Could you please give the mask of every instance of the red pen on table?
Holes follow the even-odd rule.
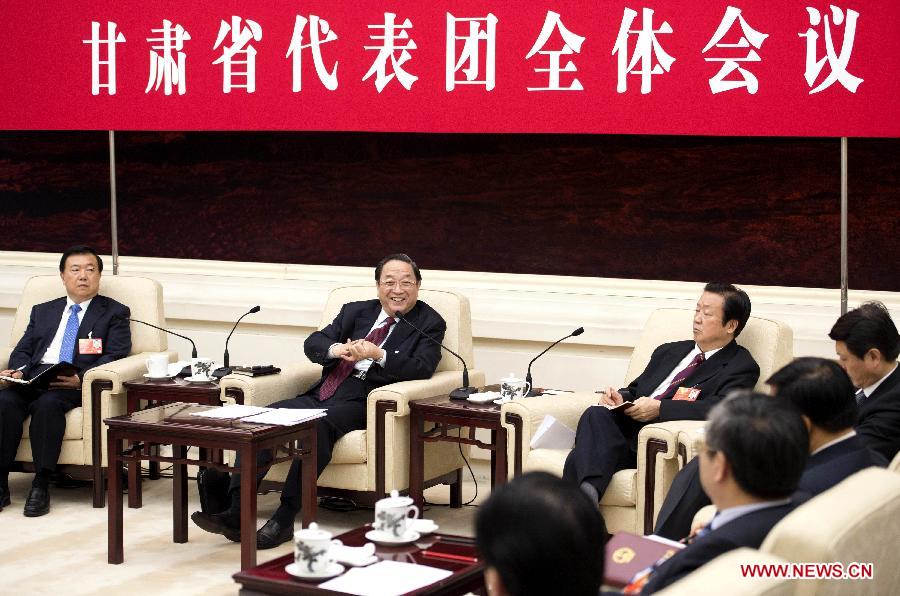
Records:
[[[478,561],[478,557],[467,556],[428,550],[424,550],[420,552],[424,557],[471,563],[474,563]]]

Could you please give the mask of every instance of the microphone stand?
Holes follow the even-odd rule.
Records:
[[[558,340],[549,346],[530,361],[528,366],[525,380],[529,387],[529,390],[525,397],[531,397],[539,395],[538,393],[534,391],[532,380],[531,368],[533,363],[539,358],[559,343],[571,337],[581,335],[584,331],[584,327],[580,327],[568,335]]]
[[[395,316],[412,327],[422,335],[456,357],[463,365],[462,382],[462,386],[451,391],[448,395],[449,398],[455,400],[466,400],[472,393],[477,393],[478,389],[474,387],[470,387],[467,366],[465,360],[458,354],[448,348],[431,336],[420,329],[405,317],[401,311],[395,311]]]
[[[230,366],[229,359],[228,344],[233,333],[242,319],[248,315],[259,312],[261,309],[259,305],[252,308],[241,316],[234,325],[226,339],[223,360],[223,366],[213,371],[212,376],[218,379],[227,375],[233,372]]]
[[[139,323],[164,332],[171,335],[184,339],[190,342],[192,346],[192,351],[191,358],[198,358],[196,345],[192,339],[186,336],[179,334],[167,329],[139,320],[128,317],[122,316],[120,318],[127,321]]]

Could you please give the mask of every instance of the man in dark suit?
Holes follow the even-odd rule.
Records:
[[[893,459],[900,450],[900,372],[897,359],[900,352],[900,335],[886,307],[880,302],[869,302],[841,316],[829,332],[829,336],[834,342],[840,365],[846,370],[853,383],[858,389],[859,419],[856,430],[861,439],[871,448],[878,451],[889,460]]]
[[[431,378],[441,358],[440,347],[434,342],[443,340],[447,324],[434,309],[417,299],[422,277],[417,266],[406,254],[393,254],[381,260],[374,270],[378,299],[346,304],[330,325],[310,335],[304,343],[305,354],[313,362],[324,366],[320,380],[304,394],[276,403],[272,407],[301,408],[327,408],[328,414],[317,422],[317,473],[321,473],[331,458],[334,443],[347,432],[365,428],[367,395],[374,389],[393,382]],[[300,509],[299,464],[295,461],[292,465],[281,496],[281,504],[273,516],[257,533],[257,547],[263,549],[275,547],[292,538],[294,518]],[[192,520],[204,530],[225,535],[229,540],[240,541],[240,477],[234,474],[229,491],[232,506],[224,512],[212,514],[200,511],[192,513]],[[407,320],[436,340],[428,339],[394,315],[402,312]],[[261,466],[271,462],[271,453],[263,453],[259,461]]]
[[[759,393],[741,392],[724,400],[711,411],[707,427],[705,449],[699,454],[701,483],[719,511],[708,527],[698,533],[693,542],[653,569],[640,594],[649,594],[661,590],[723,553],[742,547],[758,548],[772,527],[796,506],[790,497],[796,489],[805,465],[809,440],[806,428],[798,411],[788,400],[775,400]]]
[[[689,419],[704,420],[708,411],[731,390],[754,387],[759,377],[759,367],[749,352],[735,342],[750,316],[751,304],[746,293],[729,284],[709,283],[697,303],[693,326],[693,340],[663,344],[654,351],[645,370],[626,387],[617,391],[611,387],[601,396],[600,407],[590,407],[579,420],[574,448],[566,460],[563,476],[579,484],[590,497],[599,501],[616,471],[636,467],[637,433],[648,422]],[[622,412],[612,412],[607,408],[621,405],[625,402],[632,404]]]
[[[898,371],[897,358],[900,347],[900,336],[886,308],[881,303],[870,302],[848,312],[838,319],[828,336],[835,341],[840,365],[847,373],[852,384],[860,389],[856,394],[858,414],[853,425],[857,437],[841,449],[847,449],[854,445],[860,445],[877,452],[889,462],[900,449],[900,375]],[[674,539],[681,538],[689,532],[692,520],[697,511],[710,503],[699,482],[697,463],[692,461],[676,476],[657,517],[655,534]],[[863,452],[843,461],[846,471],[855,472],[870,459],[876,462],[868,465],[881,465],[882,459]],[[779,388],[777,395],[783,390],[778,371],[768,382]],[[837,478],[838,466],[825,466],[830,478]],[[823,393],[830,390],[823,383],[818,390]]]
[[[24,422],[30,415],[29,433],[36,475],[24,506],[24,515],[31,517],[41,516],[49,512],[50,502],[48,487],[49,479],[56,467],[65,430],[65,414],[82,403],[81,380],[88,369],[127,356],[131,349],[131,334],[127,317],[131,316],[128,307],[98,293],[103,265],[101,259],[93,249],[85,246],[74,246],[62,255],[59,266],[60,276],[68,296],[33,306],[27,329],[10,356],[7,370],[0,371],[0,376],[30,380],[58,362],[71,362],[78,371],[70,376],[57,376],[45,391],[10,381],[0,381],[0,508],[10,504],[8,477],[22,435]]]

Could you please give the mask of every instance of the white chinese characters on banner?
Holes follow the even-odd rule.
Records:
[[[849,8],[846,12],[846,23],[844,28],[840,54],[836,53],[831,23],[837,28],[844,23],[845,15],[841,8],[830,4],[831,22],[827,14],[824,17],[825,45],[825,55],[817,61],[819,33],[812,27],[818,27],[823,21],[823,15],[815,8],[807,7],[811,27],[804,33],[798,35],[806,38],[806,66],[804,75],[808,86],[812,88],[809,94],[814,94],[824,90],[837,82],[854,94],[863,79],[850,74],[847,69],[851,56],[859,13]],[[813,86],[827,61],[830,72],[814,89]]]
[[[728,51],[736,49],[743,53],[744,49],[751,46],[755,49],[748,49],[745,56],[715,57],[706,57],[705,62],[723,62],[717,74],[708,81],[713,94],[745,87],[750,94],[756,94],[759,86],[757,77],[746,69],[741,67],[739,63],[754,62],[760,62],[761,58],[756,50],[761,48],[763,42],[769,36],[751,28],[743,17],[741,9],[729,6],[718,28],[701,53],[706,53],[714,47]],[[736,43],[723,43],[724,39],[736,22],[739,24],[742,35]],[[742,80],[729,80],[725,78],[735,71],[741,75]]]
[[[396,13],[384,13],[385,20],[383,25],[368,25],[369,29],[382,30],[382,34],[370,34],[369,38],[382,44],[363,46],[366,51],[378,50],[378,55],[362,80],[368,80],[372,75],[376,75],[375,82],[376,89],[380,93],[391,80],[395,77],[406,90],[410,90],[412,85],[419,78],[405,71],[402,65],[411,59],[410,50],[418,49],[415,43],[410,37],[407,30],[412,28],[412,22],[407,18],[400,26],[395,23]],[[392,73],[388,73],[388,60],[390,60]]]
[[[337,70],[339,61],[335,61],[331,72],[326,69],[322,55],[321,44],[338,40],[336,33],[332,30],[328,21],[320,18],[316,15],[310,15],[309,19],[296,14],[295,25],[286,57],[290,57],[292,61],[292,92],[298,92],[302,90],[302,80],[301,57],[303,49],[309,48],[312,55],[314,65],[317,75],[326,89],[333,91],[338,88]],[[303,30],[309,24],[309,43],[303,44]]]
[[[537,67],[533,70],[538,73],[548,73],[548,82],[547,87],[528,87],[527,91],[583,91],[583,86],[579,80],[573,77],[572,83],[566,87],[560,87],[560,72],[576,72],[578,67],[569,59],[564,67],[560,68],[561,56],[568,56],[574,53],[580,53],[582,44],[585,38],[569,31],[562,23],[559,13],[548,11],[540,34],[526,57],[526,61],[537,54],[547,55],[549,59],[549,67]],[[554,31],[558,30],[563,42],[563,47],[558,50],[551,50],[545,49]]]
[[[116,95],[116,44],[125,42],[127,38],[120,32],[116,32],[117,24],[113,22],[107,22],[107,34],[105,38],[100,38],[100,22],[92,22],[91,28],[92,32],[91,39],[81,41],[91,45],[91,93],[96,96],[100,94],[100,90],[106,88],[109,95]],[[101,59],[102,55],[101,48],[106,47],[106,60]],[[101,70],[102,66],[106,75],[105,79],[101,78]]]
[[[185,63],[184,42],[191,39],[190,34],[178,23],[173,29],[171,20],[164,19],[162,29],[152,29],[151,33],[160,34],[160,37],[147,38],[150,48],[150,74],[145,93],[149,93],[151,89],[158,92],[160,85],[164,83],[164,95],[172,95],[173,85],[177,85],[178,95],[185,95]],[[173,51],[178,53],[173,57]]]
[[[230,93],[232,89],[246,89],[247,93],[255,93],[256,85],[256,77],[255,68],[257,51],[254,46],[249,44],[250,40],[258,42],[262,40],[262,27],[256,22],[247,18],[245,26],[241,26],[241,17],[232,15],[231,24],[222,19],[216,41],[212,49],[217,50],[221,45],[224,52],[212,64],[224,64],[223,85],[223,93]],[[229,33],[231,43],[227,45],[222,45]]]
[[[657,39],[656,34],[670,34],[674,31],[667,21],[663,21],[659,29],[653,29],[653,10],[649,8],[642,8],[642,27],[636,30],[631,27],[638,12],[626,7],[612,54],[617,56],[617,93],[627,92],[627,75],[632,74],[641,76],[641,94],[649,94],[652,89],[652,75],[658,75],[669,71],[675,59],[664,50]],[[629,44],[628,39],[631,34],[637,36],[632,57],[628,57]],[[640,69],[635,69],[640,61]]]
[[[448,92],[453,91],[456,85],[483,85],[487,91],[492,91],[496,83],[495,67],[496,59],[496,29],[498,21],[497,17],[491,13],[481,18],[457,18],[448,12],[446,16],[446,57],[445,88]],[[464,33],[458,33],[457,24],[469,25]],[[462,42],[462,47],[457,56],[457,42]],[[455,78],[458,72],[463,72],[464,79]],[[480,59],[483,46],[484,60]]]

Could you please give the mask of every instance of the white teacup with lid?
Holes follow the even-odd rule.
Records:
[[[500,392],[502,400],[507,401],[524,397],[530,391],[531,386],[528,382],[521,378],[517,377],[511,372],[507,377],[500,380]]]
[[[297,573],[301,575],[321,575],[328,572],[335,562],[332,552],[332,544],[341,544],[338,540],[332,541],[332,534],[324,529],[320,529],[317,524],[313,522],[307,528],[299,530],[294,533],[294,557]]]
[[[404,538],[411,529],[411,521],[419,516],[419,509],[413,503],[413,499],[407,496],[399,496],[398,490],[392,490],[389,497],[378,500],[375,504],[375,516],[373,528],[383,534],[399,539]]]

